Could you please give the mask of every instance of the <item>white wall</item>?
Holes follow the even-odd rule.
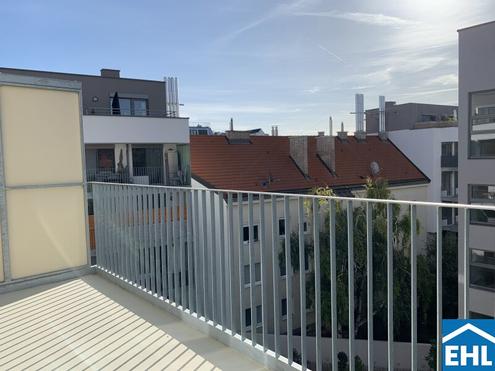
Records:
[[[458,127],[449,127],[447,128],[433,128],[409,130],[404,130],[389,132],[389,139],[432,181],[427,187],[426,199],[422,201],[437,202],[441,202],[441,143],[458,141]],[[436,231],[435,216],[435,210],[432,208],[428,214],[426,228],[430,232]]]
[[[189,119],[185,118],[164,118],[142,117],[110,116],[97,116],[89,115],[83,117],[84,139],[85,144],[98,143],[96,144],[109,143],[189,143]]]

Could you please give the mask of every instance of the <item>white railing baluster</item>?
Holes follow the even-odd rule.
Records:
[[[349,331],[349,343],[348,347],[349,359],[349,370],[353,371],[355,368],[355,351],[354,338],[355,334],[354,311],[354,246],[353,235],[354,237],[353,229],[354,231],[353,205],[352,200],[347,200],[347,220],[348,264],[348,303],[349,307],[348,311]]]
[[[193,282],[193,245],[194,247],[192,234],[193,232],[192,199],[192,191],[186,191],[186,201],[187,233],[186,245],[187,251],[187,276],[188,308],[190,313],[192,313],[194,308],[193,301],[194,303]]]
[[[293,309],[292,286],[293,272],[291,254],[290,233],[291,235],[290,218],[290,200],[288,196],[284,196],[284,201],[285,234],[285,252],[286,274],[286,302],[287,340],[287,357],[289,365],[292,365],[293,359]]]
[[[338,370],[337,347],[338,332],[337,331],[338,326],[337,307],[337,266],[336,262],[337,258],[336,249],[336,204],[334,200],[329,200],[329,239],[330,261],[331,283],[331,354],[332,370]]]
[[[315,329],[316,343],[315,341],[316,349],[316,371],[322,371],[322,348],[321,329],[322,325],[321,320],[321,285],[320,262],[321,264],[320,255],[320,244],[319,225],[320,221],[319,206],[319,201],[316,199],[312,199],[313,224],[314,258],[314,269],[315,291]]]
[[[234,316],[234,288],[235,262],[234,263],[235,254],[233,253],[234,245],[234,233],[233,210],[233,194],[229,191],[227,205],[228,203],[228,239],[229,243],[227,248],[228,262],[229,296],[229,305],[230,327],[231,333],[233,337],[235,333]]]
[[[387,335],[388,365],[389,370],[394,370],[394,332],[393,299],[394,286],[393,281],[393,204],[387,204],[387,280],[387,324],[388,322]]]
[[[217,273],[217,264],[216,231],[216,223],[217,217],[215,213],[215,194],[213,191],[209,191],[210,196],[209,200],[210,204],[210,235],[211,243],[209,253],[210,258],[211,280],[211,319],[214,325],[216,325],[218,321],[218,316],[216,312],[217,305],[216,304],[218,290]]]
[[[254,258],[255,254],[254,249],[254,236],[253,213],[253,195],[248,193],[248,246],[249,268],[249,279],[250,305],[251,309],[250,313],[251,317],[251,339],[253,346],[257,344],[256,338],[257,322],[256,313],[255,290],[256,281],[255,274],[255,267]]]
[[[199,244],[200,229],[199,216],[200,212],[198,194],[199,190],[193,190],[193,202],[194,224],[193,228],[194,238],[194,279],[195,301],[195,311],[199,319],[200,316],[200,264],[201,260],[200,251],[200,242]]]
[[[470,253],[469,240],[470,210],[466,208],[463,208],[463,259],[464,276],[463,295],[463,319],[469,319],[470,314],[469,311],[469,291],[470,269]]]
[[[272,224],[272,244],[271,248],[272,256],[273,303],[274,317],[274,347],[275,357],[278,357],[280,353],[280,317],[281,313],[280,308],[280,293],[279,295],[280,271],[278,262],[279,242],[279,227],[277,215],[277,206],[278,204],[276,196],[271,195]]]
[[[260,249],[259,247],[260,254],[261,284],[260,288],[261,292],[262,320],[262,340],[263,350],[266,351],[267,333],[267,308],[266,287],[265,258],[264,260],[266,246],[265,203],[264,194],[258,194],[259,202],[259,216],[260,220],[259,225],[259,233]]]
[[[442,311],[443,307],[442,302],[443,302],[442,298],[443,294],[442,285],[442,239],[442,208],[437,206],[436,213],[436,260],[436,273],[437,301],[436,310],[437,314],[436,325],[436,331],[437,339],[436,344],[437,348],[437,358],[436,356],[438,370],[442,369],[442,345],[441,341],[442,335],[442,321],[443,315]]]
[[[225,267],[226,269],[225,258],[225,240],[224,217],[224,194],[219,191],[218,196],[219,227],[219,253],[220,257],[219,261],[220,271],[218,275],[220,280],[220,297],[219,304],[220,314],[219,321],[223,331],[226,327],[225,313],[227,305],[225,298],[226,294],[226,274]]]
[[[208,254],[207,227],[207,208],[206,206],[207,202],[206,198],[207,196],[207,192],[203,190],[201,193],[202,219],[202,234],[203,238],[201,239],[202,243],[202,260],[200,265],[203,279],[202,283],[203,307],[203,315],[206,321],[208,321],[208,307],[207,305],[208,291],[207,270]]]
[[[240,322],[240,328],[241,340],[245,340],[245,326],[244,303],[244,252],[243,229],[243,194],[238,192],[237,197],[238,207],[239,229],[239,248],[238,253],[239,287],[239,300]]]
[[[306,289],[305,256],[305,252],[304,225],[305,221],[304,214],[304,202],[303,198],[299,196],[297,199],[298,201],[298,233],[299,265],[299,280],[300,302],[300,322],[301,336],[300,334],[301,342],[301,362],[302,370],[306,370],[307,366],[306,357],[307,357],[306,344]]]
[[[417,261],[416,236],[417,222],[416,224],[417,213],[416,206],[412,205],[410,210],[411,226],[411,253],[410,251],[411,257],[411,370],[418,370],[417,353]]]
[[[372,216],[373,208],[371,202],[366,202],[366,236],[367,258],[367,335],[368,341],[367,348],[368,370],[372,371],[374,368],[374,354],[373,350],[374,342],[373,319],[373,253],[373,233]]]

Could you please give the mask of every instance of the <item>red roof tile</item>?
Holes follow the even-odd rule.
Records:
[[[364,185],[367,177],[371,176],[370,163],[375,160],[380,166],[379,177],[387,179],[390,184],[418,182],[427,183],[429,179],[401,152],[389,141],[382,141],[376,136],[368,136],[365,142],[358,142],[351,136],[343,142],[335,138],[335,176],[331,173],[316,154],[316,137],[308,137],[308,152],[309,178],[303,175],[290,156],[289,137],[279,136],[250,136],[251,144],[229,144],[225,136],[191,136],[191,162],[193,178],[210,188],[255,191],[287,191],[306,190],[317,186],[342,187],[354,187]]]

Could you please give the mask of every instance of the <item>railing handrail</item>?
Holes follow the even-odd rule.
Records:
[[[175,118],[181,118],[174,115],[173,111],[150,109],[140,109],[132,111],[132,109],[129,114],[122,114],[123,110],[125,113],[128,110],[121,108],[118,109],[110,107],[109,108],[103,107],[88,107],[84,108],[84,115],[96,115],[113,116],[136,117],[152,117]],[[135,112],[146,113],[142,115],[136,115]],[[119,111],[121,113],[112,113],[115,111]]]
[[[482,210],[486,210],[495,211],[495,206],[469,204],[451,203],[432,202],[424,201],[415,201],[388,199],[380,199],[357,197],[328,196],[297,193],[268,192],[260,191],[231,190],[194,187],[179,186],[149,185],[129,183],[130,186],[152,188],[161,188],[181,190],[211,191],[224,193],[260,195],[284,197],[305,197],[309,199],[335,200],[338,201],[351,201],[369,203],[373,203],[392,204],[414,206],[425,206],[449,208],[455,209]],[[113,185],[120,186],[125,185],[121,183],[103,182],[91,181],[90,184]]]

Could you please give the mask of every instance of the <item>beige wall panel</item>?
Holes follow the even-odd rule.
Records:
[[[1,105],[0,118],[2,125],[6,182],[7,186],[60,183],[65,182],[81,182],[83,172],[82,165],[80,121],[80,111],[78,93],[72,92],[25,87],[3,86],[0,90],[0,101]]]
[[[87,255],[84,206],[84,195],[82,187],[67,187],[63,188],[7,190],[7,209],[9,217],[9,232],[10,254],[12,278],[19,278],[46,273],[87,264]]]

